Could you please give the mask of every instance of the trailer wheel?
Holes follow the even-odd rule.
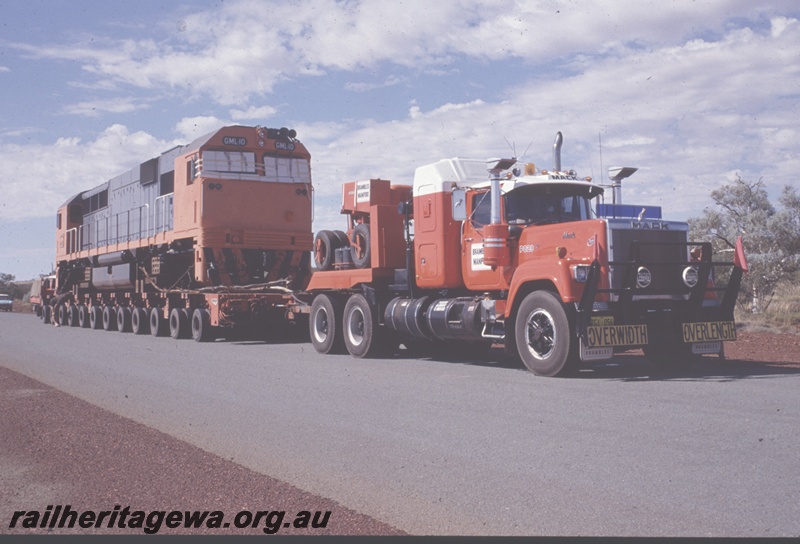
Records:
[[[360,294],[354,294],[348,300],[343,311],[343,339],[348,352],[353,356],[358,358],[373,357],[381,353],[386,346],[383,341],[375,310],[364,296]]]
[[[335,251],[339,246],[339,238],[333,231],[327,230],[322,230],[316,234],[314,245],[314,257],[317,269],[323,271],[332,269],[335,259]]]
[[[101,306],[94,303],[89,310],[89,320],[90,328],[94,330],[98,330],[103,328],[103,320],[102,316],[103,310]]]
[[[571,340],[569,321],[563,304],[553,293],[546,291],[534,291],[524,298],[519,308],[515,325],[515,333],[518,352],[525,366],[534,373],[541,376],[554,376],[565,373],[568,369]]]
[[[42,309],[42,315],[43,323],[46,324],[50,324],[52,317],[52,310],[50,305],[44,305]]]
[[[183,309],[175,308],[171,310],[170,315],[169,324],[170,336],[175,339],[185,339],[191,336],[190,326],[187,314]]]
[[[168,321],[164,316],[161,308],[153,307],[150,312],[149,325],[151,335],[157,337],[166,336],[168,331]]]
[[[352,260],[356,268],[369,268],[371,259],[370,240],[370,229],[368,224],[361,223],[355,226],[351,236],[352,240],[351,245]]]
[[[67,325],[67,307],[63,304],[58,304],[55,313],[56,313],[55,317],[59,325],[63,326]]]
[[[197,342],[206,342],[214,340],[214,331],[210,321],[210,312],[206,309],[196,308],[192,314],[191,327],[192,337]]]
[[[116,330],[116,308],[113,306],[107,305],[103,307],[102,314],[102,320],[103,330],[107,331],[111,331]]]
[[[116,308],[107,305],[103,307],[102,319],[103,329],[106,331],[111,331],[116,330],[117,322]]]
[[[71,327],[78,327],[78,321],[77,308],[74,304],[70,304],[65,307],[66,317],[66,324]]]
[[[132,309],[131,318],[131,328],[133,333],[137,335],[143,335],[149,333],[149,320],[146,309],[140,307],[136,307]]]
[[[89,324],[89,316],[87,311],[87,307],[83,304],[77,305],[77,314],[78,326],[81,328],[88,328]]]
[[[132,318],[130,306],[123,306],[117,309],[117,330],[124,333],[131,332],[132,330],[131,322]]]
[[[318,353],[344,353],[341,325],[342,315],[342,304],[337,298],[324,294],[320,294],[313,299],[309,322],[309,331],[312,344]]]

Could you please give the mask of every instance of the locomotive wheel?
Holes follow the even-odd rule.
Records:
[[[173,308],[170,313],[169,325],[170,335],[173,339],[184,339],[190,337],[191,335],[190,325],[187,313],[184,309]]]
[[[149,324],[150,334],[153,336],[166,336],[168,331],[168,320],[163,315],[162,308],[151,308],[149,319]]]
[[[381,337],[382,331],[379,327],[375,310],[362,294],[354,294],[348,300],[343,311],[343,340],[348,352],[353,356],[358,358],[373,357],[380,353],[384,347]]]
[[[127,333],[132,331],[131,321],[132,319],[130,306],[123,306],[118,308],[117,315],[117,329],[119,332],[123,332]]]
[[[322,230],[316,234],[314,245],[314,258],[317,269],[321,271],[329,270],[333,268],[335,254],[335,250],[339,247],[339,238],[333,231],[327,230]]]
[[[354,265],[358,268],[369,268],[371,259],[370,240],[370,229],[368,224],[361,223],[356,226],[352,233],[351,252]]]
[[[197,342],[203,342],[212,341],[214,338],[214,329],[211,324],[210,319],[210,314],[208,310],[198,308],[193,311],[191,325],[192,338]]]
[[[146,310],[140,307],[136,307],[132,309],[131,318],[131,327],[133,334],[142,335],[149,333],[149,319]]]
[[[334,297],[324,294],[320,294],[314,298],[309,319],[309,331],[312,344],[318,353],[344,353],[341,322],[343,313],[341,301]]]
[[[553,293],[546,291],[534,291],[524,298],[518,311],[515,326],[515,335],[518,352],[525,366],[534,373],[541,376],[554,376],[565,373],[569,368],[568,364],[570,351],[571,338],[569,321],[563,304]]]
[[[116,330],[117,322],[116,308],[107,305],[103,307],[102,318],[102,323],[104,331],[109,331]]]

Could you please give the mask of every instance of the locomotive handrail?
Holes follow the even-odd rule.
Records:
[[[159,208],[159,204],[163,204],[161,208],[164,217],[163,222],[164,229],[168,231],[167,206],[167,199],[174,197],[174,192],[157,197],[154,202],[153,213],[153,236],[159,232],[158,218]]]

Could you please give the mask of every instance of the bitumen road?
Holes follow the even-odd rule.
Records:
[[[309,344],[254,341],[221,341],[210,343],[42,325],[33,315],[0,314],[0,356],[3,421],[0,431],[0,527],[6,527],[14,512],[64,503],[108,510],[119,504],[141,509],[212,509],[232,516],[241,510],[332,511],[327,534],[515,535],[800,537],[799,371],[728,363],[709,356],[684,371],[655,368],[641,357],[625,355],[567,378],[539,378],[500,357],[496,350],[467,359],[355,359],[347,355],[318,355]]]

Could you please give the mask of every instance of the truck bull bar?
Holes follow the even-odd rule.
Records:
[[[614,343],[614,347],[635,346],[657,343],[650,341],[656,338],[693,343],[691,328],[719,322],[733,329],[734,310],[743,274],[747,269],[740,237],[736,243],[735,257],[732,262],[712,262],[712,246],[710,242],[653,242],[631,241],[629,261],[611,261],[607,264],[622,274],[621,287],[598,288],[601,275],[601,264],[596,256],[591,264],[582,296],[577,306],[577,335],[586,346],[592,345],[588,333],[591,327],[603,324],[617,326],[645,326],[639,333]],[[691,287],[675,283],[673,288],[653,288],[637,284],[637,275],[642,267],[656,267],[662,270],[674,268],[678,278],[682,269],[692,267],[697,271],[697,282]],[[675,262],[644,260],[640,258],[642,246],[677,246],[687,247],[701,247],[700,259]],[[708,282],[714,269],[732,267],[727,284],[719,288],[714,281]],[[607,302],[598,304],[597,295],[606,295]],[[735,339],[735,328],[731,339]]]

